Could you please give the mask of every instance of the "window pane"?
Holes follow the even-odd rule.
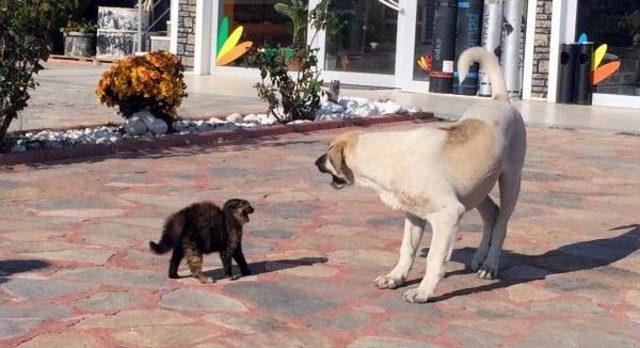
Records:
[[[608,53],[602,64],[613,61],[619,60],[621,64],[620,70],[607,80],[596,86],[596,92],[601,93],[629,95],[640,95],[640,0],[580,0],[578,5],[577,36],[586,33],[590,41],[594,41],[598,45],[607,43],[608,47]]]
[[[267,46],[288,46],[292,44],[292,36],[289,19],[274,10],[274,4],[281,2],[288,3],[286,0],[223,0],[219,22],[220,24],[225,16],[228,18],[230,26],[229,34],[239,26],[243,26],[243,32],[240,42],[249,41],[253,41],[253,48],[259,48]],[[230,65],[242,65],[243,57],[229,64]]]
[[[337,13],[339,17],[339,25],[335,28],[328,28],[326,38],[326,50],[325,69],[343,71],[384,74],[394,74],[395,67],[397,21],[398,15],[396,11],[383,5],[375,0],[334,0],[331,6]]]
[[[418,0],[417,6],[416,31],[414,55],[414,69],[413,76],[414,80],[429,81],[429,74],[418,64],[418,60],[432,52],[433,27],[435,0]]]

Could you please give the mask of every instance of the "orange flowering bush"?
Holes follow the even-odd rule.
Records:
[[[146,109],[150,110],[153,114],[162,119],[171,127],[172,122],[177,116],[177,110],[186,94],[186,85],[184,81],[184,67],[177,57],[165,51],[157,51],[145,55],[128,58],[120,61],[102,75],[96,89],[96,94],[100,102],[110,107],[117,106],[121,114],[126,118],[141,110]]]

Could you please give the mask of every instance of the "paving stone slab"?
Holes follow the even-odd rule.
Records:
[[[284,347],[291,348],[295,347],[316,348],[327,348],[335,346],[326,335],[321,335],[313,332],[305,331],[297,331],[295,332],[285,332],[265,333],[235,336],[222,339],[223,345],[226,347],[238,348],[251,347]]]
[[[113,338],[119,343],[129,347],[185,347],[193,345],[211,338],[218,335],[213,331],[209,331],[199,327],[181,325],[183,326],[172,326],[169,328],[162,326],[157,326],[135,327],[121,330],[112,334]]]
[[[72,316],[73,311],[69,306],[63,305],[58,305],[43,304],[39,305],[26,305],[4,306],[0,306],[0,318],[12,318],[35,319],[41,319],[45,320],[50,319],[64,319]]]
[[[417,341],[398,338],[389,337],[371,336],[364,336],[366,337],[361,337],[350,343],[347,347],[350,348],[388,348],[395,347],[418,348],[429,348],[438,347],[438,345]]]
[[[178,289],[162,296],[160,303],[161,308],[182,310],[201,311],[217,311],[242,312],[248,310],[241,302],[226,296],[209,291],[190,289]]]
[[[267,311],[282,315],[291,316],[304,316],[330,310],[342,302],[341,301],[308,294],[296,289],[275,284],[267,283],[263,284],[253,283],[238,283],[226,286],[224,291],[235,296],[240,296],[255,303],[260,308]]]
[[[377,327],[385,332],[389,332],[407,337],[421,337],[428,336],[435,337],[440,331],[440,327],[437,320],[423,321],[419,320],[414,317],[407,314],[400,314],[384,321]]]
[[[261,315],[254,313],[241,315],[230,313],[215,313],[203,316],[204,320],[219,326],[228,328],[239,332],[243,334],[262,333],[266,332],[285,331],[289,329],[289,326],[285,323],[275,318]]]
[[[166,275],[158,273],[154,271],[125,269],[121,268],[103,267],[90,267],[64,271],[59,275],[64,278],[94,283],[101,283],[124,287],[161,288],[167,287],[169,283]]]
[[[44,300],[72,294],[78,294],[94,288],[94,286],[90,284],[61,280],[47,279],[25,279],[15,278],[4,284],[0,285],[3,289],[14,296],[29,300]]]
[[[156,309],[154,310],[136,310],[122,311],[112,315],[107,315],[101,314],[88,316],[74,326],[81,329],[103,328],[108,329],[125,328],[129,328],[141,326],[160,325],[176,325],[193,323],[194,319],[188,317],[173,311]]]
[[[142,300],[140,296],[125,292],[99,292],[87,298],[82,299],[75,302],[76,305],[87,310],[102,311],[118,311],[130,308]]]
[[[18,348],[29,348],[52,347],[79,348],[85,348],[102,347],[102,344],[95,338],[85,333],[74,330],[67,330],[62,332],[58,332],[46,333],[35,337],[19,345]]]
[[[8,339],[21,336],[38,327],[42,324],[43,320],[37,319],[11,318],[0,318],[0,339]]]
[[[618,347],[622,348],[631,347],[635,348],[640,347],[640,340],[635,340],[631,338],[610,334],[604,331],[592,327],[573,324],[565,322],[545,322],[535,328],[526,335],[522,341],[514,345],[514,347],[600,347]]]

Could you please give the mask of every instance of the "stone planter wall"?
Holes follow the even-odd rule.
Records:
[[[120,58],[133,55],[137,49],[138,10],[134,8],[104,7],[98,7],[98,19],[97,52],[98,57]],[[149,24],[149,13],[143,10],[142,24],[145,29]]]
[[[69,32],[64,35],[64,52],[65,56],[76,57],[90,57],[94,56],[96,52],[95,39],[96,34],[92,33]]]

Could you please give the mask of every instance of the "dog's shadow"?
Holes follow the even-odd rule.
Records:
[[[320,263],[325,263],[329,260],[325,257],[304,257],[296,259],[284,259],[269,261],[264,261],[252,263],[249,264],[249,268],[253,275],[261,274],[283,270],[305,266],[309,266]],[[210,277],[217,280],[225,277],[223,268],[216,269],[203,272],[205,276]],[[234,263],[233,267],[233,271],[235,275],[241,274],[239,268]]]
[[[526,283],[536,280],[545,279],[547,275],[559,274],[605,267],[630,255],[640,249],[640,224],[616,227],[610,230],[622,230],[631,228],[631,230],[618,236],[575,243],[566,245],[539,255],[526,255],[505,250],[502,255],[501,266],[501,272],[503,273],[497,281],[490,284],[469,288],[457,290],[432,298],[431,301],[436,302],[446,300],[455,297],[488,291],[507,287],[518,284]],[[453,251],[452,260],[467,265],[466,269],[446,273],[446,277],[476,272],[468,268],[475,248],[464,248]],[[421,278],[404,283],[408,285],[419,283]],[[420,256],[424,258],[428,252],[428,248],[424,248]],[[520,267],[520,272],[509,272],[516,267]]]

